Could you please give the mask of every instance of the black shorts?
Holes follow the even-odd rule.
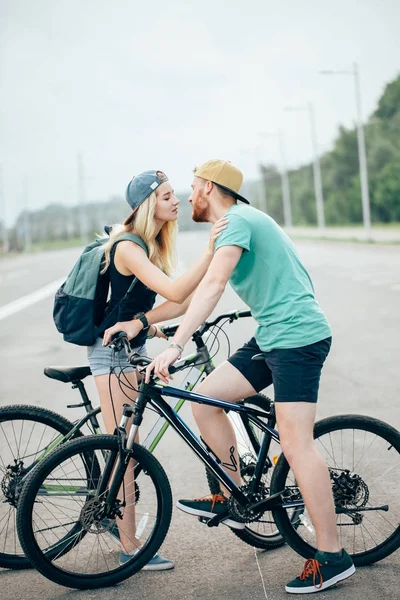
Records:
[[[276,402],[290,402],[301,401],[317,403],[319,384],[322,367],[330,349],[331,343],[331,337],[303,347],[287,349],[274,349],[268,352],[261,352],[254,337],[249,342],[235,352],[228,360],[233,366],[239,370],[257,392],[262,390],[272,384],[274,385],[274,396]],[[264,360],[252,360],[253,356],[260,353],[264,355]]]

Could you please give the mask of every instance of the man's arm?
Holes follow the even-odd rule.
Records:
[[[186,344],[196,329],[207,319],[214,309],[223,293],[227,283],[242,254],[243,249],[237,246],[224,246],[217,250],[206,274],[194,293],[192,300],[183,320],[172,341],[182,346]]]
[[[194,293],[192,300],[183,320],[174,337],[171,343],[176,343],[183,347],[191,337],[194,332],[208,317],[214,309],[218,302],[234,269],[238,262],[243,250],[240,246],[223,246],[216,251],[209,268],[206,274]],[[156,375],[166,383],[169,379],[168,367],[178,359],[180,353],[178,349],[174,348],[168,348],[154,359],[155,360],[148,366],[146,378],[148,379],[151,371],[155,371]]]

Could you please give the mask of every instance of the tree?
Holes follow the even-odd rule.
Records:
[[[395,80],[391,82],[386,86],[383,94],[378,103],[378,107],[374,114],[377,118],[388,121],[400,110],[400,74]]]

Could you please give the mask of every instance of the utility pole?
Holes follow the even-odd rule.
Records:
[[[3,254],[9,253],[9,242],[7,226],[6,215],[6,203],[4,190],[3,173],[2,166],[0,163],[0,211],[2,226],[1,236],[2,242]]]
[[[325,223],[323,193],[321,171],[315,121],[315,114],[313,104],[308,102],[307,106],[287,106],[283,109],[286,111],[307,111],[309,116],[311,139],[313,155],[313,170],[314,190],[316,203],[317,221],[318,227],[321,231],[325,227]]]
[[[281,157],[282,168],[281,172],[282,184],[283,206],[284,214],[284,219],[285,227],[292,227],[292,219],[291,200],[289,178],[287,170],[286,149],[284,139],[284,135],[282,131],[278,131],[278,135]]]
[[[87,244],[88,237],[87,224],[87,217],[85,208],[86,200],[85,175],[84,171],[84,167],[82,155],[79,152],[77,155],[77,176],[78,198],[79,231],[81,240],[83,245]]]
[[[274,133],[264,132],[260,132],[259,135],[263,137],[275,137],[278,139],[281,162],[281,167],[280,171],[282,196],[283,207],[284,223],[285,227],[290,228],[292,227],[292,220],[291,199],[289,178],[287,170],[286,149],[283,131],[280,130]]]
[[[367,165],[366,150],[364,131],[362,116],[361,93],[358,64],[354,62],[353,67],[353,72],[355,91],[357,114],[357,135],[360,172],[360,178],[362,198],[363,219],[365,229],[368,237],[370,237],[371,231],[370,206]]]
[[[268,208],[267,199],[267,194],[266,185],[262,168],[261,152],[260,148],[257,144],[254,148],[254,154],[256,165],[257,172],[257,176],[259,176],[259,183],[258,188],[259,204],[260,210],[267,214],[267,206]]]
[[[21,205],[24,207],[23,212],[23,226],[24,248],[24,252],[31,252],[32,247],[31,230],[31,226],[29,214],[29,197],[27,177],[22,178],[22,200]]]
[[[325,225],[324,203],[323,194],[322,180],[317,137],[315,121],[315,113],[313,104],[309,101],[308,108],[313,154],[313,175],[316,204],[317,216],[317,223],[320,230],[324,229]]]
[[[364,227],[367,239],[371,239],[370,197],[369,199],[368,173],[367,166],[366,149],[362,115],[362,108],[359,69],[358,64],[354,61],[352,70],[321,70],[320,73],[324,75],[352,75],[354,83],[357,118],[357,135],[359,162],[362,208]]]

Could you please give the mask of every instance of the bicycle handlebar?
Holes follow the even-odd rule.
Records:
[[[212,321],[204,322],[200,327],[193,335],[192,337],[198,335],[202,335],[212,327],[218,324],[221,320],[228,319],[231,324],[236,319],[242,318],[251,317],[251,311],[249,310],[237,311],[233,310],[226,313],[222,314],[217,317]],[[180,324],[181,323],[178,323],[160,328],[167,338],[172,337],[176,332]]]
[[[241,318],[251,317],[251,310],[236,311],[234,310],[221,314],[212,321],[206,321],[196,330],[192,336],[192,340],[202,336],[211,328],[224,319],[228,319],[230,323]],[[112,343],[116,349],[120,349],[124,348],[128,356],[131,363],[138,366],[143,366],[152,362],[146,357],[140,356],[135,354],[131,356],[131,347],[126,333],[121,331],[113,336]],[[172,337],[176,332],[180,324],[180,322],[169,326],[162,327],[163,332],[167,338]],[[174,372],[174,367],[170,367],[170,374]]]

